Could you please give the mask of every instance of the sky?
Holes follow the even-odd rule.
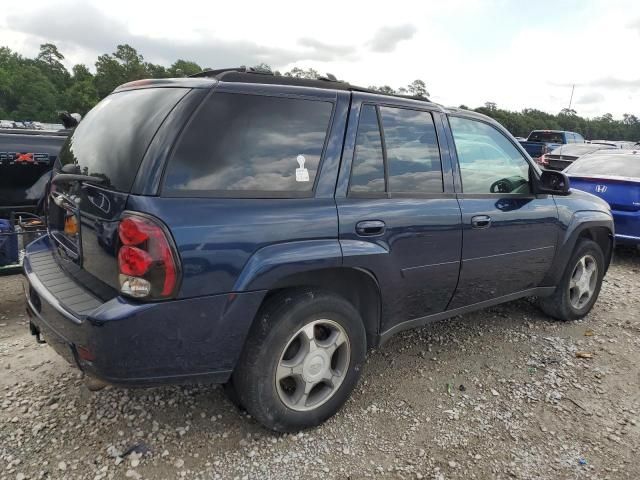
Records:
[[[507,109],[537,108],[554,114],[569,106],[572,88],[575,84],[572,106],[579,115],[590,117],[611,113],[618,119],[626,112],[640,116],[640,0],[520,0],[360,1],[220,1],[62,0],[31,0],[23,2],[0,0],[0,44],[29,57],[36,56],[40,43],[54,42],[65,56],[66,67],[83,62],[93,70],[97,55],[113,52],[118,44],[129,43],[148,61],[168,66],[178,58],[195,61],[203,67],[217,68],[265,63],[284,72],[295,66],[331,73],[353,84],[403,86],[418,78],[424,80],[432,100],[445,105],[478,107],[489,101]]]

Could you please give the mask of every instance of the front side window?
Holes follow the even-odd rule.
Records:
[[[333,106],[331,102],[244,94],[214,93],[196,113],[186,128],[168,165],[164,188],[172,193],[201,191],[254,192],[311,192],[315,181],[330,121]]]
[[[480,121],[451,116],[449,120],[455,143],[463,188],[463,193],[480,194],[496,193],[509,194],[527,194],[531,192],[529,180],[529,163],[504,134],[492,126]]]
[[[421,111],[399,108],[381,107],[380,111],[385,142],[388,170],[388,179],[390,192],[406,193],[410,192],[425,193],[443,193],[442,169],[438,144],[434,123],[430,113]]]

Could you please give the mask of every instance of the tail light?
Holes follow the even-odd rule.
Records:
[[[179,276],[179,260],[170,235],[159,221],[145,215],[133,214],[126,214],[119,224],[119,236],[121,244],[118,254],[119,280],[121,293],[132,297],[144,299],[163,299],[172,297],[176,293]]]

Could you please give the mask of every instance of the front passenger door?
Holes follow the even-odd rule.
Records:
[[[535,195],[532,191],[530,177],[533,167],[507,136],[494,125],[478,119],[459,116],[449,116],[449,122],[454,141],[461,191],[458,196],[462,212],[463,236],[462,261],[459,283],[449,309],[462,307],[532,289],[540,285],[552,262],[560,229],[556,204],[551,195]]]

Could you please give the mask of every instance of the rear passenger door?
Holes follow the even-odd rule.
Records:
[[[339,216],[339,234],[345,265],[365,269],[376,277],[382,293],[382,331],[387,331],[399,323],[443,311],[451,298],[458,279],[461,244],[461,214],[454,192],[449,157],[440,112],[428,110],[428,105],[415,101],[393,104],[379,104],[375,96],[354,93],[336,198]]]

